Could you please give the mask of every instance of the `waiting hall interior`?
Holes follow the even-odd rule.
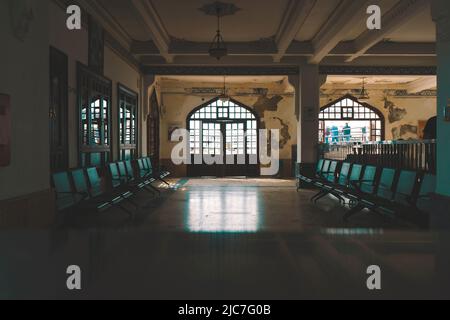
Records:
[[[188,0],[0,0],[0,18],[0,180],[0,298],[184,299],[450,298],[450,2],[446,0]],[[66,266],[76,263],[86,275],[83,291],[76,293],[65,291]],[[383,291],[367,291],[367,266],[378,265],[383,271]],[[381,7],[381,30],[368,30],[368,6]],[[78,13],[82,24],[76,26]]]

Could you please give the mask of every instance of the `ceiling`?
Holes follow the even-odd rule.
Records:
[[[273,0],[235,0],[229,2],[236,5],[240,10],[236,14],[223,17],[221,24],[224,37],[229,41],[236,42],[254,41],[264,38],[268,38],[275,35],[281,22],[289,0],[276,0],[276,6]],[[214,1],[196,0],[181,1],[179,0],[153,0],[152,2],[156,10],[160,16],[169,34],[174,38],[197,42],[210,42],[214,39],[217,23],[217,18],[213,16],[209,16],[199,10],[204,5]]]
[[[306,63],[325,64],[331,61],[335,64],[363,64],[376,56],[377,64],[429,65],[435,55],[436,29],[431,17],[430,0],[357,0],[221,0],[228,5],[234,5],[238,10],[233,14],[224,16],[221,21],[223,36],[229,47],[230,56],[220,63],[208,56],[208,49],[216,30],[216,17],[206,14],[199,9],[206,5],[212,5],[215,0],[79,0],[77,1],[92,15],[100,21],[108,32],[143,65],[168,64],[272,64],[281,63],[290,64],[302,61]],[[369,32],[366,26],[367,7],[374,4],[380,5],[382,12],[382,30]]]
[[[402,26],[388,35],[387,37],[392,41],[399,42],[436,42],[436,28],[435,24],[430,17],[431,5],[429,5],[426,10],[421,11],[414,17],[413,17]]]
[[[151,38],[148,32],[146,32],[146,28],[144,22],[143,24],[141,20],[137,19],[135,14],[131,8],[130,1],[118,0],[96,0],[108,13],[114,20],[123,30],[128,36],[131,40],[146,41],[151,41]]]
[[[302,27],[295,38],[295,40],[300,41],[310,41],[320,30],[327,20],[332,14],[336,7],[340,4],[341,0],[319,0],[317,5],[314,6],[307,19],[305,23],[305,27]]]

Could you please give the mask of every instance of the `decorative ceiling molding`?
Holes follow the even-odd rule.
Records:
[[[350,62],[365,54],[368,50],[381,41],[387,36],[405,24],[410,19],[427,8],[429,4],[429,0],[401,0],[388,12],[382,17],[382,29],[376,32],[371,30],[367,30],[354,41],[356,49],[356,53],[350,57],[347,61]]]
[[[245,54],[260,55],[270,55],[276,53],[277,51],[276,45],[273,38],[266,38],[255,41],[247,42],[227,42],[228,52],[229,55],[241,55]],[[176,55],[193,55],[191,54],[200,55],[208,55],[208,50],[210,46],[210,43],[204,43],[188,41],[183,39],[172,38],[169,50],[170,53]]]
[[[159,50],[153,41],[149,40],[151,41],[133,41],[131,45],[131,54],[138,55],[160,55],[160,51]]]
[[[402,43],[386,41],[377,44],[367,51],[363,56],[381,56],[385,57],[392,56],[436,56],[436,47],[435,43]],[[272,56],[278,52],[274,37],[248,42],[234,42],[228,43],[230,55],[263,55]],[[182,39],[172,38],[169,47],[169,53],[173,55],[206,55],[210,44],[206,43],[194,42]],[[315,53],[312,43],[308,41],[303,42],[297,41],[293,41],[283,56],[311,56]],[[131,53],[138,56],[149,55],[160,55],[160,52],[153,41],[133,41],[131,45]],[[356,53],[355,45],[353,41],[346,41],[338,44],[327,56],[350,56]]]
[[[358,13],[361,12],[366,12],[367,7],[372,4],[373,0],[360,0],[356,1],[352,0],[343,0],[316,36],[312,41],[315,51],[314,55],[310,58],[309,63],[314,64],[318,64],[348,35],[349,31],[353,29],[359,24],[361,17]]]
[[[368,50],[364,55],[377,55],[394,56],[398,55],[403,56],[436,56],[436,44],[427,42],[425,43],[412,43],[404,42],[400,43],[398,42],[384,41],[375,45]]]
[[[162,21],[153,5],[151,1],[147,0],[130,0],[131,5],[137,18],[141,20],[145,26],[148,33],[156,46],[160,52],[161,56],[170,64],[173,60],[173,56],[169,54],[170,37],[166,30]]]
[[[275,40],[277,47],[277,53],[274,57],[274,62],[280,62],[284,55],[299,32],[305,23],[316,3],[316,0],[291,0],[289,3],[287,8],[283,17],[276,36],[275,35]]]
[[[209,15],[217,17],[219,11],[219,16],[222,17],[235,14],[241,10],[241,8],[238,8],[235,4],[231,3],[226,3],[218,1],[216,1],[216,2],[204,5],[204,6],[198,9],[199,10],[203,12],[207,15]]]
[[[132,40],[126,32],[118,22],[109,14],[107,10],[96,1],[88,0],[77,0],[77,3],[103,27],[122,47],[129,51],[131,44]]]
[[[147,66],[141,68],[145,74],[161,75],[258,75],[278,75],[282,76],[287,75],[298,75],[301,69],[299,66],[279,66],[274,65],[270,66],[242,66],[240,67],[232,66]],[[436,67],[391,67],[387,66],[381,67],[368,67],[336,66],[319,66],[319,73],[323,75],[436,75]]]
[[[314,6],[319,6],[318,0],[290,0],[276,34],[272,37],[246,42],[227,42],[230,57],[224,63],[228,65],[234,64],[243,65],[268,65],[280,61],[283,65],[302,64],[302,59],[309,59],[309,63],[318,64],[339,65],[358,57],[362,57],[350,65],[371,65],[374,58],[381,60],[373,65],[389,65],[392,59],[394,65],[428,65],[433,64],[425,57],[436,57],[435,43],[406,43],[382,41],[361,50],[361,45],[387,31],[372,32],[368,39],[362,29],[362,35],[355,41],[342,41],[347,35],[347,31],[355,27],[354,20],[359,18],[358,9],[364,8],[366,1],[343,0],[312,41],[298,41],[294,40],[305,23]],[[112,46],[116,48],[119,43],[123,48],[122,53],[127,49],[141,64],[151,65],[172,63],[194,65],[204,64],[213,65],[211,61],[204,61],[211,43],[196,42],[171,37],[165,28],[164,24],[151,0],[130,0],[130,10],[144,26],[152,41],[133,41],[124,27],[122,27],[120,17],[112,16],[101,2],[96,0],[72,0],[98,21],[110,35],[109,39],[116,39]],[[393,9],[383,16],[383,22],[389,29],[398,27],[400,21],[409,21],[412,15],[426,0],[401,0]],[[216,1],[199,9],[206,13],[217,14],[212,8],[219,3],[226,14],[235,14],[241,9],[231,3]],[[73,3],[68,0],[52,0],[61,5],[65,3]],[[399,57],[407,57],[403,63],[394,60]],[[448,21],[440,16],[435,19]],[[410,62],[417,57],[417,63]]]
[[[436,47],[435,43],[409,43],[405,42],[401,43],[397,42],[385,41],[377,44],[364,53],[364,55],[381,56],[436,56]],[[305,55],[310,56],[314,54],[313,44],[308,41],[305,42],[293,41],[285,54],[286,56],[291,55]],[[346,41],[344,42],[340,42],[327,56],[350,56],[356,53],[355,45],[354,41]]]

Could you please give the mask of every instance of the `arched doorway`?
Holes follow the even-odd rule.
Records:
[[[372,141],[381,141],[385,139],[385,120],[383,114],[377,109],[369,104],[357,101],[358,99],[350,95],[346,95],[321,108],[319,116],[319,141],[323,143],[367,142]]]
[[[259,136],[260,120],[257,114],[250,108],[234,100],[224,101],[216,98],[194,109],[187,117],[187,128],[190,133],[190,147],[191,163],[188,167],[188,176],[215,176],[219,177],[230,176],[247,176],[252,177],[260,175],[260,169],[258,160],[259,148]],[[203,160],[204,155],[208,155],[223,159],[223,164],[208,164]],[[197,159],[201,159],[201,165]],[[245,165],[240,163],[245,161]]]

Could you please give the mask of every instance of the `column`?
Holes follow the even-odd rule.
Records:
[[[432,0],[432,15],[433,19],[436,24],[437,34],[437,52],[437,145],[437,186],[436,193],[433,197],[432,206],[433,207],[430,213],[431,219],[431,227],[438,230],[443,229],[450,229],[450,215],[449,211],[450,197],[450,122],[446,114],[449,110],[450,106],[450,1],[446,0]],[[447,254],[440,258],[447,269],[450,265],[450,258]],[[449,249],[450,244],[442,242],[445,247],[445,251]]]
[[[433,0],[432,5],[432,9],[433,19],[436,23],[437,31],[437,51],[438,81],[437,114],[438,118],[437,133],[437,193],[444,196],[450,196],[450,119],[446,118],[446,112],[450,112],[450,85],[450,1],[446,0]]]
[[[318,134],[318,117],[320,109],[320,87],[322,83],[322,78],[319,74],[319,69],[317,65],[306,65],[300,67],[299,75],[289,77],[289,82],[295,87],[295,97],[296,113],[298,122],[297,137],[297,164],[302,173],[312,175],[314,171],[315,164],[317,160]]]

